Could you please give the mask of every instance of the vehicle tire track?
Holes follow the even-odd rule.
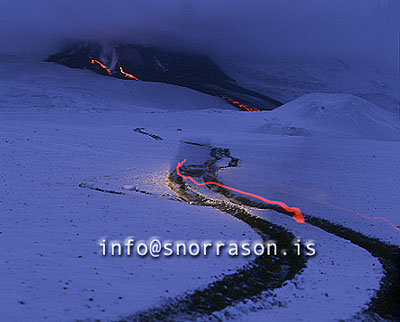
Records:
[[[384,269],[385,274],[381,281],[381,285],[375,297],[372,298],[367,309],[360,313],[367,315],[372,315],[376,314],[390,321],[400,321],[400,247],[386,243],[376,238],[366,236],[361,233],[339,224],[333,223],[325,219],[320,218],[307,214],[303,214],[307,223],[313,226],[321,229],[340,238],[347,240],[356,245],[368,251],[374,257],[378,258]],[[238,159],[231,156],[229,150],[213,148],[211,154],[215,159],[207,163],[203,178],[204,183],[211,180],[218,183],[217,175],[220,170],[238,166]],[[207,188],[224,196],[234,203],[260,209],[271,209],[290,216],[293,214],[278,206],[262,203],[234,193],[230,191],[214,185],[208,185]],[[214,167],[215,163],[224,157],[231,159],[227,167]]]
[[[257,296],[261,296],[263,292],[281,287],[284,282],[293,278],[306,266],[306,258],[303,254],[299,256],[290,252],[285,256],[278,254],[277,256],[261,255],[231,275],[226,275],[221,279],[211,283],[203,289],[198,289],[169,300],[161,305],[129,316],[119,321],[191,321],[215,313],[239,302],[250,300],[257,302]],[[290,249],[295,236],[284,228],[251,214],[249,210],[228,201],[223,201],[206,197],[190,188],[174,170],[167,178],[167,184],[178,196],[181,201],[199,206],[212,207],[233,216],[253,228],[263,241],[274,240],[283,248]],[[191,170],[199,175],[203,174],[196,165]]]
[[[257,299],[263,292],[281,287],[284,282],[293,278],[306,266],[307,257],[303,256],[265,256],[258,257],[247,265],[230,275],[225,276],[203,288],[188,292],[178,297],[168,299],[165,303],[147,310],[138,312],[119,321],[188,321],[206,317],[238,303]],[[360,312],[358,318],[364,319],[378,315],[390,321],[399,321],[399,310],[398,306],[399,292],[399,248],[385,243],[375,238],[368,237],[351,229],[308,214],[304,214],[307,223],[337,237],[348,240],[354,244],[366,250],[373,256],[379,259],[385,270],[385,274],[381,281],[381,285],[375,297],[371,299],[368,309]],[[228,190],[212,185],[207,186],[211,191],[229,199],[225,201],[208,197],[189,186],[174,170],[168,175],[167,184],[176,194],[176,200],[199,206],[212,207],[233,216],[253,228],[264,241],[274,239],[283,247],[289,247],[295,237],[291,232],[262,218],[252,215],[250,211],[242,206],[260,209],[271,209],[289,216],[293,215],[279,206],[262,203],[236,194]],[[209,147],[211,159],[204,164],[185,166],[183,170],[185,174],[201,179],[205,182],[212,180],[218,182],[217,175],[220,170],[238,167],[239,159],[232,157],[228,149],[222,149]],[[227,165],[216,165],[221,160],[227,160]],[[93,189],[103,192],[116,193],[113,191],[105,191],[101,189]]]

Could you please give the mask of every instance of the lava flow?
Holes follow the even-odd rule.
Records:
[[[140,79],[131,74],[125,72],[122,68],[121,66],[120,68],[120,72],[125,76],[132,79],[138,80]]]
[[[246,104],[243,104],[238,101],[234,100],[234,99],[229,97],[225,95],[222,95],[221,98],[222,98],[230,103],[243,109],[247,111],[260,111],[260,109],[253,107],[250,106]]]
[[[300,223],[304,223],[305,221],[304,217],[300,209],[295,207],[288,207],[285,203],[278,201],[270,200],[258,195],[248,192],[242,191],[238,189],[221,184],[217,182],[212,182],[214,181],[200,183],[195,180],[189,176],[185,176],[180,173],[180,169],[187,160],[185,158],[182,162],[178,162],[178,164],[176,167],[177,174],[184,179],[187,179],[199,186],[208,185],[215,185],[225,189],[229,190],[245,195],[253,197],[267,203],[280,206],[281,207],[288,212],[294,213],[293,218],[296,222]]]
[[[97,63],[100,67],[107,71],[107,72],[110,76],[113,74],[110,68],[104,64],[100,61],[99,60],[91,59],[91,64],[93,64],[93,65]],[[128,78],[136,80],[138,80],[140,79],[131,74],[124,71],[122,67],[119,67],[121,74]]]
[[[101,62],[97,60],[93,59],[91,60],[91,64],[95,64],[96,63],[101,67],[107,71],[109,75],[112,75],[112,71],[105,65]]]

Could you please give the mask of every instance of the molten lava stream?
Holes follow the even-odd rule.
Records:
[[[242,104],[238,101],[234,100],[234,99],[229,97],[225,95],[222,95],[221,98],[222,98],[230,103],[247,111],[262,111],[259,109],[254,107],[250,107],[250,106],[246,104]]]
[[[112,75],[112,73],[111,69],[100,61],[92,58],[91,60],[91,64],[93,64],[93,65],[97,63],[101,68],[105,69],[110,76]],[[121,75],[122,73],[125,77],[136,80],[140,80],[137,77],[131,74],[124,71],[122,67],[118,67],[120,68]]]
[[[109,75],[112,75],[112,71],[105,65],[101,62],[97,60],[93,59],[91,60],[91,64],[93,64],[93,65],[97,63],[98,65],[107,71]]]
[[[125,72],[122,68],[121,66],[120,68],[120,72],[125,76],[132,79],[138,80],[140,79],[131,74]]]

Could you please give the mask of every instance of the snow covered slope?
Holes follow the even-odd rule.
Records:
[[[65,108],[71,110],[95,110],[102,111],[111,109],[116,110],[122,110],[132,108],[150,107],[154,109],[173,110],[208,109],[212,107],[222,109],[235,109],[230,105],[218,98],[185,88],[166,84],[128,81],[104,77],[100,77],[91,71],[66,68],[53,63],[43,62],[21,62],[12,58],[10,58],[0,64],[0,97],[0,109],[16,109],[28,106],[31,110],[41,110]]]
[[[167,174],[176,164],[176,155],[182,141],[203,142],[208,140],[213,146],[230,149],[232,155],[240,160],[237,168],[221,171],[220,179],[228,184],[299,207],[306,212],[397,245],[400,241],[399,233],[385,222],[366,219],[327,205],[355,209],[369,216],[385,217],[399,227],[399,192],[398,159],[399,141],[383,142],[395,127],[386,114],[378,111],[374,105],[352,96],[318,94],[304,97],[275,112],[250,113],[237,111],[218,99],[178,87],[153,83],[129,82],[46,63],[2,61],[0,65],[0,244],[2,251],[0,262],[0,321],[73,321],[79,319],[115,320],[158,305],[168,297],[175,297],[199,288],[237,270],[250,260],[245,258],[123,258],[101,257],[98,242],[101,237],[119,240],[131,235],[141,240],[155,236],[175,240],[232,240],[255,239],[259,236],[248,225],[218,210],[175,201],[166,183]],[[317,253],[296,280],[270,294],[286,307],[261,305],[253,320],[293,321],[293,315],[309,322],[321,322],[320,316],[336,319],[350,318],[364,308],[374,293],[384,272],[377,258],[354,244],[307,223],[298,224],[289,216],[268,210],[253,212],[258,216],[285,227],[304,240],[315,240]],[[344,112],[337,115],[339,105],[345,109],[349,104],[352,117],[362,120],[353,130],[340,124],[354,125]],[[140,128],[163,139],[158,141],[133,129]],[[374,140],[367,139],[366,126],[372,126]],[[154,194],[124,190],[123,187],[134,187]],[[330,135],[347,137],[327,139],[321,135],[325,131]],[[250,322],[245,309],[238,318]],[[296,132],[289,129],[292,123],[303,131]],[[268,128],[262,134],[253,131],[262,127]],[[105,190],[115,190],[126,194],[114,194]],[[336,309],[344,303],[346,308],[340,312]],[[365,139],[348,139],[353,134]]]
[[[305,95],[295,100],[290,102],[271,112],[272,115],[296,128],[306,128],[309,132],[321,135],[326,135],[347,138],[358,138],[384,140],[400,140],[400,125],[394,114],[361,98],[348,94],[314,93]]]

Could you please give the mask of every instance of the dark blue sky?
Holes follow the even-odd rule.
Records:
[[[2,40],[1,52],[48,54],[65,38],[93,39],[148,43],[159,45],[201,50],[214,55],[262,59],[269,55],[301,56],[308,55],[330,55],[353,58],[366,57],[394,64],[398,56],[400,9],[399,0],[201,0],[156,0],[152,1],[118,0],[58,0],[33,0],[29,1],[3,0],[0,4],[0,36]]]

